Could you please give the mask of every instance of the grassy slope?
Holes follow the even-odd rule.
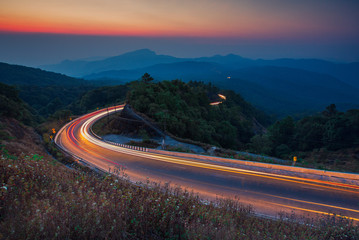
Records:
[[[197,197],[178,188],[174,189],[153,184],[150,186],[136,186],[125,179],[110,175],[103,177],[78,169],[69,169],[47,155],[39,156],[45,152],[33,141],[28,141],[28,149],[33,148],[32,154],[18,152],[12,153],[2,148],[0,162],[0,238],[11,239],[47,239],[51,238],[64,239],[179,239],[232,239],[236,238],[249,239],[359,239],[359,229],[352,227],[346,222],[323,222],[315,227],[290,221],[261,219],[252,215],[250,208],[243,207],[239,203],[222,200],[215,203],[205,204],[201,203]],[[6,146],[10,146],[17,139],[7,141]],[[11,130],[9,137],[13,138]]]

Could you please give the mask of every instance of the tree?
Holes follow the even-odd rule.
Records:
[[[273,125],[269,128],[269,133],[270,139],[274,144],[274,146],[278,146],[282,144],[286,144],[289,145],[292,141],[293,136],[294,132],[294,121],[292,117],[288,116],[280,121],[278,121]]]
[[[250,143],[248,145],[250,151],[255,153],[271,155],[272,153],[272,147],[273,143],[270,140],[268,136],[269,135],[263,134],[265,135],[259,135],[259,134],[254,136],[250,139]]]
[[[154,80],[150,75],[151,74],[145,73],[141,78],[142,81],[146,83],[148,83]]]
[[[325,111],[322,112],[323,115],[327,117],[334,117],[338,112],[336,108],[336,105],[334,104],[330,104],[332,105],[327,106]]]

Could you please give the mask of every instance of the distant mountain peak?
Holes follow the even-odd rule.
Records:
[[[158,55],[155,52],[149,49],[145,48],[146,49],[141,49],[129,52],[122,54],[122,56],[133,56],[148,55]]]
[[[237,58],[244,59],[244,57],[242,57],[242,56],[231,53],[229,55],[228,53],[225,57]]]

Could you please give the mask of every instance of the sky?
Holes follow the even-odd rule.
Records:
[[[245,57],[270,59],[283,57],[302,58],[319,58],[340,61],[359,61],[359,1],[355,0],[201,0],[50,0],[0,0],[0,61],[33,66],[57,62],[66,59],[74,59],[98,56],[112,56],[142,48],[149,48],[160,54],[167,54],[179,57],[195,57],[234,53]]]

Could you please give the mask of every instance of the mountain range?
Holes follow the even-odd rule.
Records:
[[[211,57],[191,58],[180,58],[164,55],[158,55],[149,49],[143,49],[117,56],[98,60],[81,60],[71,61],[67,60],[55,65],[40,66],[47,71],[19,66],[15,67],[4,63],[0,64],[0,81],[8,84],[26,86],[34,85],[39,86],[59,85],[66,86],[97,85],[115,85],[139,79],[147,71],[156,81],[178,79],[185,81],[196,81],[211,82],[224,89],[230,89],[239,93],[249,102],[268,113],[280,118],[289,114],[301,116],[321,111],[327,106],[333,103],[337,105],[338,109],[343,111],[348,109],[359,108],[359,63],[338,63],[314,59],[300,59],[254,60],[231,54],[224,56],[217,55]],[[26,97],[32,99],[37,97],[33,94]],[[56,72],[61,74],[51,73]],[[65,74],[73,77],[68,77]]]
[[[359,107],[359,62],[347,63],[339,63],[316,59],[286,59],[266,60],[260,59],[254,60],[231,54],[225,56],[217,55],[211,57],[189,58],[180,58],[164,55],[159,55],[148,49],[142,49],[117,56],[94,61],[79,60],[75,61],[64,61],[58,64],[44,66],[40,68],[82,78],[89,80],[101,80],[105,83],[116,84],[140,79],[143,74],[147,72],[158,81],[164,80],[179,79],[186,81],[192,80],[196,81],[211,82],[220,87],[233,90],[241,94],[247,100],[268,113],[281,117],[290,114],[309,114],[320,110],[334,102],[340,110],[345,110]]]
[[[168,63],[179,62],[183,59],[165,55],[158,55],[154,52],[147,49],[143,49],[135,51],[116,56],[94,61],[78,60],[73,61],[69,60],[65,60],[58,64],[41,66],[39,67],[45,70],[66,74],[66,75],[76,77],[82,77],[89,74],[112,70],[125,70],[147,67],[155,64],[164,63]]]
[[[142,49],[135,51],[126,53],[121,55],[94,61],[84,60],[66,60],[58,64],[40,66],[41,69],[61,73],[70,76],[88,79],[105,78],[122,78],[122,74],[128,74],[126,71],[113,76],[113,71],[134,70],[140,72],[147,69],[146,68],[161,64],[171,64],[167,66],[162,65],[162,67],[173,67],[173,64],[182,64],[187,62],[186,67],[190,67],[190,63],[195,64],[199,62],[203,64],[200,66],[193,66],[193,68],[198,67],[203,67],[203,69],[196,69],[197,72],[201,71],[206,72],[210,66],[217,63],[221,71],[230,72],[237,69],[249,67],[272,66],[293,68],[316,72],[331,75],[349,84],[359,88],[359,62],[347,63],[339,63],[316,59],[286,59],[266,60],[260,59],[254,60],[231,54],[225,56],[217,55],[211,57],[189,58],[181,58],[165,55],[158,55],[154,52],[148,49]],[[162,71],[168,71],[166,68]],[[138,78],[141,76],[135,76]]]

